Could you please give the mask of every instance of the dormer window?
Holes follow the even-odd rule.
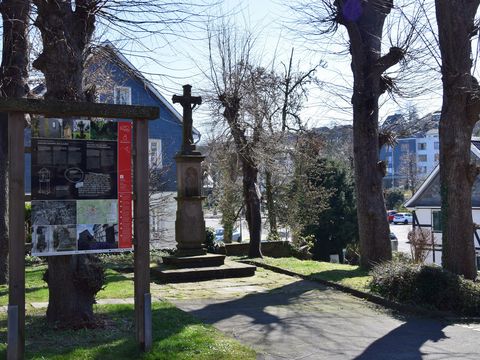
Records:
[[[114,88],[114,102],[115,104],[126,105],[130,105],[132,104],[131,97],[131,89],[130,87],[116,86]]]

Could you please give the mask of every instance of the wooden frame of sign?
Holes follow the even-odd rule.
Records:
[[[152,341],[149,254],[148,156],[148,121],[159,117],[159,107],[153,107],[101,104],[31,99],[1,99],[0,104],[0,112],[8,113],[9,199],[9,295],[8,318],[8,342],[7,355],[8,359],[20,359],[24,358],[25,334],[25,254],[24,201],[25,197],[24,184],[24,114],[37,114],[54,117],[76,116],[128,119],[133,120],[134,132],[134,195],[133,199],[134,213],[134,283],[136,338],[142,350],[146,351],[150,350]]]

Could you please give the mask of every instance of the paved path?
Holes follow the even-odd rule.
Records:
[[[258,351],[260,359],[415,359],[480,359],[480,324],[451,325],[446,322],[424,318],[395,316],[392,312],[338,291],[324,287],[316,283],[261,270],[255,277],[238,280],[234,279],[175,285],[160,290],[160,297],[168,298],[180,308],[200,318],[242,342],[250,345]],[[196,298],[195,294],[201,294],[201,298]]]

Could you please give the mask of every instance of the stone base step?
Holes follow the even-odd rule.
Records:
[[[179,257],[175,256],[166,256],[162,257],[163,264],[168,266],[172,266],[178,268],[186,268],[209,267],[214,267],[224,265],[225,255],[217,254],[205,254],[207,255],[189,256],[183,256]]]
[[[203,281],[215,279],[230,278],[254,276],[256,267],[252,265],[239,263],[231,261],[225,260],[225,264],[220,266],[212,267],[198,267],[175,269],[170,269],[163,265],[160,265],[151,269],[151,273],[152,277],[162,283],[175,283],[188,282]]]

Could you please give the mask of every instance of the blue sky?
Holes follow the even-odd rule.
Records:
[[[312,90],[302,115],[310,127],[329,125],[333,123],[344,124],[351,124],[351,108],[349,101],[351,95],[352,77],[350,67],[350,57],[347,52],[348,40],[342,28],[336,34],[319,38],[314,41],[306,41],[297,33],[288,30],[285,25],[292,25],[296,15],[285,4],[292,3],[285,0],[224,0],[221,5],[208,11],[213,15],[224,14],[236,14],[232,16],[239,26],[247,29],[257,36],[255,54],[263,66],[269,66],[274,62],[278,66],[282,61],[286,62],[292,47],[295,47],[295,56],[302,70],[307,70],[322,61],[326,64],[325,68],[318,71],[317,76],[326,84],[322,90]],[[98,26],[97,41],[109,39],[121,48],[127,58],[153,82],[168,100],[175,93],[181,93],[181,86],[186,83],[192,84],[194,93],[209,86],[202,74],[208,67],[208,50],[205,27],[205,23],[200,22],[183,28],[184,32],[174,28],[180,37],[155,35],[134,41],[123,41],[109,29]],[[416,78],[432,89],[425,94],[411,99],[398,98],[394,102],[384,96],[380,112],[381,119],[412,103],[416,105],[420,114],[438,110],[441,105],[441,94],[437,87],[440,77],[438,73],[433,73],[426,76],[421,74]],[[194,115],[195,126],[205,131],[204,123],[208,122],[206,106],[202,105]],[[390,45],[386,38],[384,50]],[[395,4],[400,4],[403,0],[398,0]],[[430,9],[430,17],[434,16]]]
[[[235,14],[234,18],[239,27],[250,30],[256,37],[255,56],[263,66],[270,66],[274,61],[277,66],[287,61],[292,47],[295,47],[295,56],[301,70],[305,71],[322,61],[327,65],[316,74],[325,84],[322,90],[312,89],[302,115],[309,127],[324,126],[334,124],[350,124],[352,115],[350,102],[352,82],[348,50],[348,40],[342,28],[335,34],[318,38],[314,41],[307,41],[298,34],[286,28],[293,25],[295,14],[286,6],[288,2],[279,0],[243,1],[225,0],[221,6],[210,12],[214,14]],[[170,36],[142,39],[143,43],[154,51],[146,56],[131,56],[139,51],[138,43],[123,43],[122,48],[129,60],[150,78],[168,100],[175,93],[181,93],[181,86],[186,83],[192,84],[194,93],[209,86],[201,72],[208,68],[208,50],[205,25],[197,25],[186,28],[190,38],[181,37],[175,38]],[[383,118],[404,108],[411,103],[416,105],[420,114],[438,110],[441,105],[441,94],[437,91],[432,91],[410,100],[397,97],[394,102],[385,96],[381,102],[380,117]],[[195,126],[204,132],[208,130],[206,125],[209,121],[206,105],[202,105],[194,115]],[[385,42],[384,52],[389,47],[388,38]],[[433,73],[437,84],[440,76]],[[107,32],[105,36],[112,36]]]

